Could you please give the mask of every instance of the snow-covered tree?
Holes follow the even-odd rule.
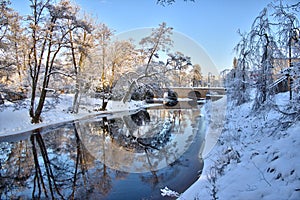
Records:
[[[299,54],[300,43],[299,34],[300,30],[300,26],[298,16],[299,16],[300,4],[299,2],[295,4],[291,5],[284,5],[282,1],[279,1],[279,4],[271,4],[274,10],[274,14],[273,15],[276,21],[278,21],[277,27],[278,31],[278,40],[280,45],[284,50],[286,57],[288,61],[288,66],[285,66],[290,68],[293,66],[293,62],[299,58]],[[287,73],[288,83],[290,95],[290,100],[292,100],[293,81],[293,77],[291,77],[291,74]]]
[[[258,69],[260,71],[260,75],[257,84],[257,91],[254,105],[254,109],[258,108],[263,103],[266,101],[270,91],[269,91],[268,87],[272,82],[272,67],[273,53],[277,46],[273,36],[271,25],[269,19],[268,12],[267,8],[264,8],[256,19],[252,25],[251,30],[249,34],[249,38],[250,50],[252,54],[252,58],[251,59],[253,63]]]
[[[106,25],[102,23],[101,23],[97,29],[97,36],[99,44],[100,56],[101,66],[102,70],[101,77],[102,88],[104,88],[110,86],[104,83],[108,82],[107,83],[109,82],[106,77],[106,73],[108,66],[107,62],[108,54],[109,53],[107,53],[110,40],[113,35],[113,31]]]
[[[9,41],[7,39],[8,34],[10,25],[9,21],[11,17],[10,12],[11,14],[12,10],[9,6],[10,2],[5,0],[1,0],[0,3],[0,42],[1,58],[2,58],[6,48],[8,48],[8,43]],[[0,69],[6,68],[8,64],[7,64],[4,62],[6,61],[1,59],[0,67],[1,67]]]
[[[190,82],[191,81],[190,77],[187,77],[187,71],[189,66],[192,66],[191,59],[191,57],[185,55],[181,52],[174,52],[176,53],[172,53],[168,54],[169,58],[167,59],[167,63],[166,65],[171,68],[170,72],[173,78],[173,86],[187,86]]]
[[[248,97],[242,96],[237,94],[246,94],[243,92],[247,91],[247,85],[248,81],[245,79],[247,74],[244,73],[246,68],[258,75],[255,81],[256,93],[254,105],[254,109],[258,108],[273,94],[279,83],[281,84],[285,82],[285,76],[287,76],[290,93],[290,99],[292,99],[292,90],[297,91],[293,83],[295,79],[297,83],[298,76],[293,75],[297,69],[297,67],[292,66],[299,61],[299,49],[300,45],[299,38],[299,23],[298,18],[300,7],[300,3],[292,4],[283,4],[284,0],[280,0],[270,4],[260,12],[254,21],[248,34],[243,34],[241,42],[235,47],[238,57],[236,64],[236,68],[228,75],[232,75],[234,79],[229,85],[234,86],[234,88],[238,88],[238,90],[234,89],[232,94],[235,96],[238,104],[245,102]],[[281,87],[278,91],[282,91]],[[284,74],[277,74],[281,72]]]
[[[159,63],[152,62],[154,57],[159,57],[159,52],[167,52],[171,46],[172,46],[173,42],[171,38],[173,28],[168,26],[164,21],[158,28],[153,28],[151,35],[144,38],[139,42],[142,47],[142,53],[146,60],[146,65],[143,71],[139,73],[129,73],[132,74],[136,74],[135,76],[131,76],[129,80],[130,84],[122,100],[124,102],[129,101],[131,98],[132,91],[137,87],[140,81],[146,78],[156,77],[159,76],[167,71],[167,68],[164,67]]]
[[[121,77],[121,75],[126,73],[133,69],[135,66],[140,64],[138,59],[139,57],[138,52],[135,47],[132,41],[128,40],[126,40],[118,41],[118,40],[113,42],[109,45],[108,52],[109,59],[108,60],[108,65],[111,69],[110,70],[110,78],[109,83],[111,88],[115,85],[116,81]]]
[[[99,26],[97,29],[97,36],[99,44],[100,56],[99,54],[100,59],[101,67],[102,70],[100,82],[101,84],[100,88],[102,93],[108,93],[110,89],[109,86],[109,80],[106,75],[108,70],[108,62],[107,64],[108,55],[107,53],[110,40],[113,35],[113,31],[106,25],[102,23]],[[107,102],[106,95],[102,95],[102,110],[105,110]]]
[[[248,39],[246,35],[244,34],[240,34],[241,36],[241,41],[236,45],[235,49],[238,54],[239,58],[234,58],[233,65],[233,69],[232,74],[234,78],[233,78],[228,89],[228,93],[234,101],[236,105],[240,105],[248,101],[250,97],[249,96],[249,79],[248,74],[249,70],[249,66],[251,62],[249,59],[250,50],[248,47]]]
[[[63,0],[56,4],[55,4],[50,0],[31,0],[31,6],[32,14],[28,16],[28,33],[30,37],[29,47],[30,51],[28,57],[28,65],[31,81],[31,95],[30,114],[33,123],[39,123],[41,120],[41,115],[47,92],[49,89],[49,84],[51,76],[59,71],[60,66],[57,62],[59,57],[64,50],[70,47],[69,33],[76,28],[87,29],[86,23],[77,17],[78,12],[68,0]],[[40,98],[36,98],[39,94]],[[41,91],[38,90],[40,86]],[[72,24],[72,26],[68,25]]]
[[[27,52],[25,47],[26,45],[26,40],[24,34],[24,30],[21,26],[21,18],[17,12],[13,10],[10,6],[10,1],[1,0],[0,3],[0,66],[0,83],[2,86],[0,92],[6,93],[6,96],[11,96],[14,92],[14,96],[18,99],[22,92],[24,97],[26,91],[25,91],[23,86],[25,81],[25,61]],[[12,100],[16,98],[9,98],[6,99]]]
[[[168,52],[170,47],[174,44],[171,38],[173,28],[171,27],[167,27],[167,24],[164,22],[160,24],[158,28],[153,29],[151,35],[146,37],[141,40],[139,44],[142,46],[142,52],[145,56],[147,65],[146,64],[145,73],[146,76],[149,72],[148,68],[149,70],[150,65],[153,60],[154,57],[159,57],[159,51],[164,52]]]
[[[84,82],[86,82],[83,77],[86,77],[86,73],[84,73],[90,69],[86,69],[86,60],[91,52],[95,47],[95,40],[93,34],[93,25],[89,23],[89,28],[83,29],[72,29],[72,24],[69,24],[71,30],[69,34],[70,46],[71,62],[74,70],[75,78],[75,92],[73,101],[72,110],[73,113],[77,113],[79,108],[82,91],[85,86]],[[87,17],[85,17],[85,21],[93,21]]]
[[[193,64],[193,68],[192,72],[193,74],[192,85],[193,87],[197,87],[202,85],[202,79],[201,66],[199,64],[195,64],[194,66]]]

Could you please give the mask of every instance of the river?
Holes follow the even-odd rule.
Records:
[[[160,190],[166,186],[175,191],[182,193],[193,183],[197,180],[203,167],[203,163],[199,156],[203,143],[205,128],[204,117],[200,112],[201,105],[180,102],[175,106],[159,106],[146,109],[95,116],[81,120],[44,128],[18,135],[0,138],[0,199],[31,199],[35,198],[50,199],[161,199]]]

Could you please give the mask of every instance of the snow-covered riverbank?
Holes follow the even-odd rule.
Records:
[[[281,111],[287,112],[290,104],[287,92],[286,93],[276,95],[272,101],[267,105],[263,105],[260,110],[255,112],[251,111],[252,103],[247,103],[237,107],[227,104],[227,117],[225,121],[215,119],[216,113],[208,113],[211,117],[211,124],[208,130],[223,127],[223,131],[219,138],[217,143],[210,152],[211,143],[207,144],[208,148],[204,154],[204,168],[198,181],[179,197],[179,200],[198,199],[271,199],[283,200],[285,199],[300,199],[300,154],[299,150],[300,144],[300,125],[299,118],[293,119],[291,117],[284,115]],[[225,110],[224,105],[225,99],[211,103],[208,110]],[[208,138],[212,135],[208,133],[206,140],[215,141]],[[218,130],[215,134],[219,134]]]
[[[102,101],[95,99],[91,100],[100,102],[94,102],[93,101],[91,105],[87,105],[82,108],[78,114],[74,114],[69,111],[72,104],[73,96],[71,95],[62,95],[56,99],[52,98],[47,98],[43,113],[42,114],[42,122],[38,124],[32,124],[29,114],[29,100],[26,100],[20,104],[16,105],[9,103],[3,104],[0,113],[0,136],[4,136],[16,134],[23,132],[29,131],[37,128],[59,123],[71,121],[79,119],[93,115],[98,115],[108,113],[114,113],[118,112],[134,110],[144,106],[144,102],[131,101],[130,103],[126,103],[110,101],[107,106],[107,111],[95,111],[95,107],[93,105],[100,105]]]

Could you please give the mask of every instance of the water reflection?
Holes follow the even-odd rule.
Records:
[[[60,199],[119,199],[125,196],[132,199],[154,199],[159,197],[159,189],[168,186],[180,192],[184,190],[197,179],[197,175],[202,165],[198,158],[199,149],[201,145],[201,136],[198,129],[203,129],[199,109],[182,110],[178,109],[155,109],[151,110],[140,110],[130,115],[122,113],[114,116],[90,119],[67,124],[51,131],[47,130],[35,130],[28,139],[15,142],[0,142],[0,149],[1,153],[0,160],[0,199],[31,199],[35,198]]]

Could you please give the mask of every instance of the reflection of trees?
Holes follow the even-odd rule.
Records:
[[[78,196],[85,196],[89,194],[91,190],[97,191],[101,194],[106,194],[110,187],[112,185],[101,177],[99,179],[95,178],[103,168],[98,168],[94,166],[94,159],[85,148],[79,136],[78,123],[74,123],[72,126],[59,132],[54,134],[55,138],[54,143],[50,143],[49,140],[54,135],[48,134],[47,141],[49,143],[47,152],[46,146],[40,133],[33,134],[30,139],[32,144],[34,161],[35,161],[35,173],[34,178],[33,197],[41,197],[43,193],[46,198],[74,199]],[[42,156],[37,156],[39,152]],[[104,183],[101,183],[102,179]]]
[[[132,121],[138,126],[141,126],[149,123],[150,121],[150,117],[149,113],[145,110],[140,110],[140,111],[134,114],[133,114],[130,116]]]
[[[78,182],[80,173],[84,179],[84,176],[87,165],[93,158],[87,154],[87,152],[81,142],[75,125],[61,129],[45,135],[44,139],[39,131],[30,136],[30,140],[32,145],[32,151],[35,167],[32,196],[34,198],[39,198],[43,197],[55,199],[74,199],[76,190],[80,186]]]
[[[128,116],[122,116],[122,118],[118,118],[110,119],[104,118],[97,121],[86,121],[81,124],[82,140],[87,146],[90,152],[98,158],[103,163],[114,169],[129,172],[137,172],[154,171],[172,162],[175,157],[176,152],[172,153],[167,153],[168,151],[164,149],[168,146],[175,150],[177,144],[170,144],[173,124],[171,116],[166,114],[162,119],[160,112],[150,115],[147,110],[137,111],[134,115]]]
[[[140,152],[145,152],[148,157],[148,151],[156,150],[160,150],[161,148],[167,144],[170,139],[171,135],[170,131],[172,126],[172,122],[168,119],[169,120],[156,120],[153,122],[151,122],[150,115],[146,110],[141,110],[135,113],[130,116],[123,116],[121,123],[112,123],[116,121],[110,121],[110,127],[109,134],[113,142],[129,151],[137,152],[142,153]]]
[[[87,154],[88,154],[81,141],[76,127],[76,123],[73,123],[74,128],[74,132],[76,139],[76,148],[77,150],[74,175],[73,183],[72,188],[72,192],[70,196],[70,199],[74,199],[77,186],[77,184],[76,183],[79,178],[78,179],[79,164],[81,168],[81,173],[84,179],[85,173],[87,170],[87,164],[88,160],[87,159],[89,158]]]
[[[30,148],[25,141],[16,142],[14,145],[6,142],[4,143],[0,143],[1,154],[0,159],[0,197],[9,199],[9,197],[14,195],[17,191],[16,192],[16,188],[22,189],[26,187],[26,180],[30,178],[32,167],[32,160]]]
[[[141,174],[140,177],[141,181],[142,181],[149,184],[154,188],[160,183],[162,182],[166,182],[168,180],[172,179],[172,178],[177,176],[177,174],[179,171],[179,167],[174,167],[176,168],[168,168],[168,172],[167,170],[160,172],[152,171],[150,175]]]
[[[91,133],[89,139],[94,142],[96,142],[100,139],[104,142],[96,144],[101,144],[101,149],[103,153],[103,161],[101,159],[102,165],[96,165],[94,169],[88,171],[82,176],[85,176],[84,183],[84,188],[88,188],[88,190],[93,192],[87,192],[80,189],[80,197],[85,198],[90,198],[89,193],[99,193],[99,195],[107,195],[112,188],[112,180],[109,173],[108,174],[108,169],[105,163],[106,158],[105,151],[105,137],[108,135],[109,129],[107,117],[102,119],[103,120],[92,123],[83,123],[85,124],[77,123],[76,126],[77,134],[79,140],[79,135],[80,135],[85,137],[87,133]],[[79,143],[82,143],[81,139]]]
[[[106,160],[105,153],[105,144],[103,141],[102,146],[103,156],[104,160],[103,164],[102,173],[98,173],[101,175],[100,183],[99,181],[99,186],[101,190],[104,194],[107,194],[110,190],[112,188],[111,183],[111,178],[107,172],[107,168],[105,160]],[[104,142],[105,140],[105,138],[109,133],[110,132],[107,118],[105,116],[102,121],[102,126],[101,124],[102,132],[102,138]]]
[[[96,192],[102,195],[108,193],[111,188],[111,179],[107,178],[108,174],[106,167],[97,165],[95,167],[94,159],[85,148],[79,136],[78,126],[75,123],[43,135],[38,130],[31,135],[29,140],[12,143],[0,143],[0,149],[1,153],[0,160],[0,194],[1,198],[9,199],[28,198],[38,199],[42,198],[53,199],[74,199],[78,197],[88,195],[91,191]],[[102,176],[99,176],[99,172],[103,172]],[[31,193],[31,197],[27,196]],[[31,192],[28,192],[29,188]]]
[[[129,131],[129,135],[121,134],[123,133],[118,132],[119,145],[128,148],[134,148],[138,152],[144,152],[146,157],[147,162],[143,164],[145,168],[150,169],[152,176],[146,178],[142,177],[142,181],[150,183],[154,186],[158,184],[163,177],[162,175],[158,176],[156,170],[159,164],[162,160],[166,160],[166,163],[169,163],[170,157],[176,157],[176,152],[169,152],[163,147],[170,141],[172,128],[174,128],[174,123],[177,119],[180,122],[176,125],[180,127],[181,114],[180,112],[174,111],[169,110],[167,114],[165,110],[154,110],[155,114],[150,117],[150,114],[146,110],[142,110],[130,116],[123,117],[124,123]],[[141,127],[141,131],[150,131],[152,135],[147,134],[143,132],[144,135],[140,138],[133,135],[133,131],[140,130]],[[174,147],[175,148],[177,144],[173,143]],[[114,135],[114,128],[112,130],[112,131]],[[146,129],[145,126],[150,126]],[[158,154],[158,151],[163,152]],[[116,129],[116,131],[121,129]]]
[[[167,149],[160,149],[159,159],[165,159],[168,164],[167,168],[153,172],[152,170],[151,174],[141,174],[140,177],[141,181],[151,185],[154,190],[158,189],[160,183],[168,183],[168,181],[174,179],[174,177],[178,177],[178,174],[188,175],[191,174],[198,174],[197,165],[202,165],[198,161],[198,155],[199,149],[197,144],[199,144],[202,142],[201,137],[197,136],[197,140],[194,140],[192,149],[189,151],[194,151],[192,155],[189,159],[183,158],[185,159],[179,158],[180,154],[175,150],[174,149],[177,149],[178,145],[176,142],[172,142],[172,146],[168,146],[174,150]],[[185,132],[190,127],[192,131],[197,130],[198,123],[193,123],[193,121],[198,122],[198,120],[192,120],[197,118],[195,117],[199,115],[199,110],[168,110],[165,114],[166,110],[162,110],[162,116],[167,116],[173,119],[173,130],[176,129],[175,133],[180,134],[184,132],[183,126],[185,127]],[[184,182],[191,184],[194,180],[187,178],[187,180],[181,180]],[[174,186],[176,185],[180,187],[181,183],[175,183]],[[181,172],[187,169],[191,170],[188,173],[187,171]],[[187,145],[190,142],[186,141]],[[188,167],[192,165],[194,167]],[[194,139],[190,137],[189,139]]]
[[[56,180],[52,170],[50,162],[45,144],[39,131],[36,132],[30,136],[30,140],[32,144],[32,151],[34,159],[35,168],[34,183],[33,187],[32,196],[34,198],[41,198],[42,191],[43,192],[44,192],[46,198],[49,198],[49,190],[52,199],[57,198],[57,195],[63,199],[63,197],[56,182],[58,180]],[[48,183],[48,186],[45,185],[44,179],[43,175],[38,156],[38,152],[36,146],[36,142],[38,146],[42,157],[44,166],[46,171],[46,175]]]

